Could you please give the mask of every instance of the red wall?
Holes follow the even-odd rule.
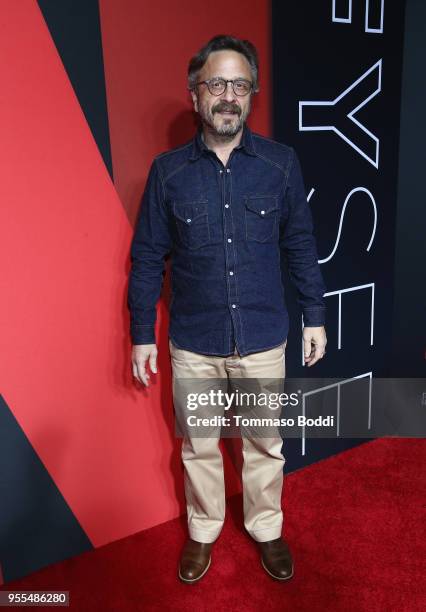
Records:
[[[114,175],[112,183],[35,0],[1,3],[0,57],[10,59],[1,63],[0,131],[2,135],[0,188],[2,240],[1,245],[1,391],[19,423],[93,544],[99,545],[173,518],[184,511],[180,440],[175,440],[167,342],[167,311],[163,300],[158,308],[159,372],[148,391],[136,387],[131,378],[129,325],[126,300],[130,240],[142,190],[152,156],[191,137],[194,127],[186,85],[186,65],[191,54],[212,35],[225,32],[247,37],[258,46],[261,60],[261,92],[249,121],[253,130],[269,134],[269,4],[262,1],[246,2],[155,2],[100,0],[100,9]],[[231,467],[226,444],[227,494],[238,491],[235,468]]]

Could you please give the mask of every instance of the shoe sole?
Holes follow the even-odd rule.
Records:
[[[209,568],[211,564],[211,555],[208,562],[208,563],[201,575],[196,578],[192,579],[183,578],[180,572],[180,567],[178,573],[179,577],[183,582],[188,583],[194,583],[198,581],[205,575]]]
[[[292,566],[292,570],[290,575],[285,577],[280,577],[276,576],[270,572],[264,563],[263,558],[261,558],[261,562],[263,567],[268,574],[273,578],[277,580],[284,581],[289,580],[294,574],[294,566]]]

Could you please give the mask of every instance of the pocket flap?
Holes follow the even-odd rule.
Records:
[[[173,211],[174,215],[186,224],[191,225],[195,219],[199,217],[207,214],[207,200],[203,201],[183,202],[174,201],[173,205]]]
[[[245,196],[245,204],[246,208],[262,217],[273,211],[278,210],[279,208],[278,196]]]

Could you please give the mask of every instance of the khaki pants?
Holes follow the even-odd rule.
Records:
[[[281,437],[242,437],[243,468],[242,472],[244,523],[246,530],[254,540],[262,542],[279,538],[282,532],[283,518],[281,499],[283,484],[283,470],[285,459],[281,451],[283,441]],[[184,467],[184,480],[189,536],[196,541],[210,543],[217,539],[222,529],[225,517],[225,489],[222,453],[219,449],[219,436],[199,438],[184,435],[182,443],[182,459]],[[173,379],[173,391],[175,396],[176,378],[285,378],[285,352],[287,341],[272,349],[258,352],[242,357],[235,351],[234,355],[227,357],[204,355],[177,348],[169,339]]]

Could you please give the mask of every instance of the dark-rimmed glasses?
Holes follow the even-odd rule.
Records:
[[[227,80],[219,77],[216,77],[211,79],[203,81],[197,82],[196,85],[205,84],[207,85],[209,92],[213,95],[218,96],[224,93],[227,87],[227,83],[232,83],[232,87],[234,92],[237,96],[244,96],[250,93],[254,84],[249,80],[240,78],[232,80],[230,79]]]

